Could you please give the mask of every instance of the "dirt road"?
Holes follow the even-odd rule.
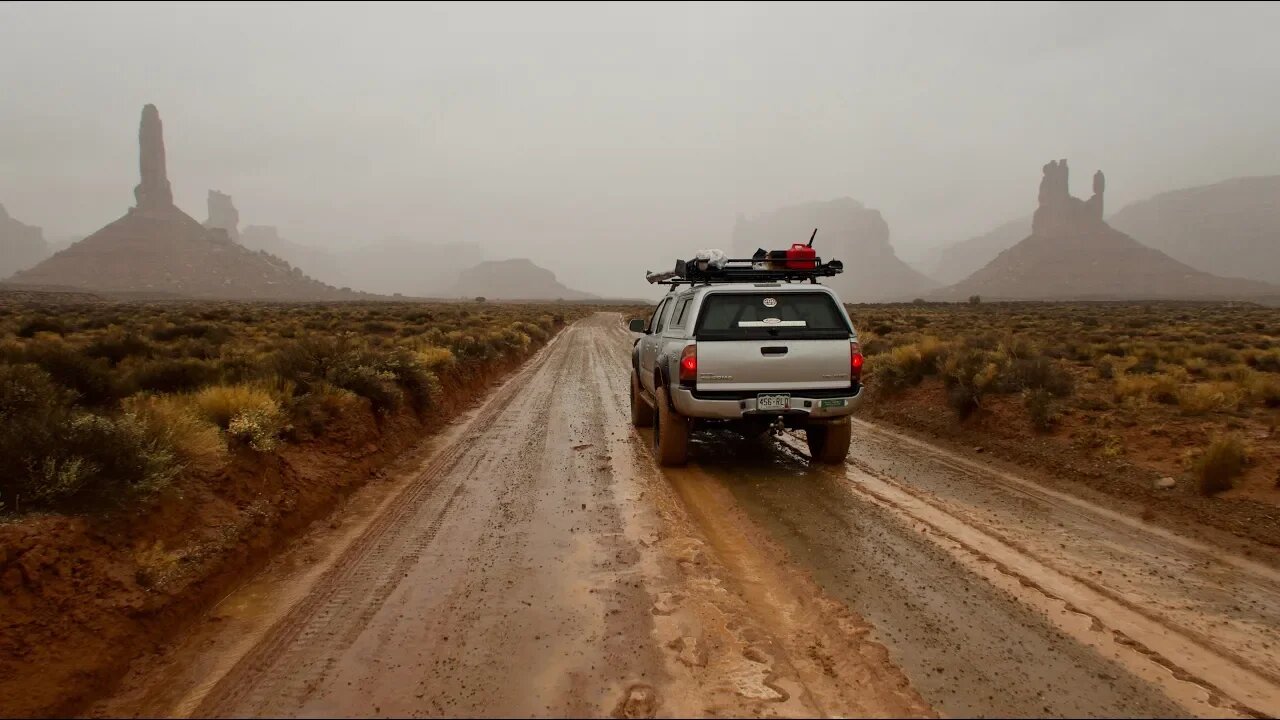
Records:
[[[341,513],[228,597],[187,635],[134,666],[115,696],[92,708],[92,715],[567,715],[1072,715],[1255,716],[1280,714],[1280,575],[1270,566],[1204,546],[860,422],[848,467],[833,470],[810,466],[794,437],[763,444],[714,435],[698,436],[689,468],[659,472],[627,415],[629,337],[618,316],[601,314],[571,326],[483,404],[412,456],[394,476],[359,493]]]

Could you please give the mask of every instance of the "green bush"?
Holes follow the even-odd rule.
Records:
[[[55,381],[77,393],[80,402],[93,406],[101,406],[118,399],[117,387],[112,375],[110,365],[106,360],[91,358],[65,342],[55,339],[50,341],[37,340],[27,344],[22,353],[23,360],[37,365],[46,371]]]
[[[1058,420],[1058,414],[1053,406],[1053,394],[1044,388],[1028,389],[1023,393],[1024,405],[1028,413],[1033,428],[1040,432],[1050,432]]]
[[[942,370],[947,396],[948,405],[955,411],[959,419],[964,420],[980,407],[983,396],[993,389],[1000,373],[1000,364],[1005,356],[991,351],[965,348],[954,352],[946,357]]]
[[[394,411],[400,407],[403,401],[403,394],[396,384],[396,376],[391,372],[366,364],[358,364],[358,358],[351,358],[332,367],[327,374],[327,380],[336,386],[350,391],[369,400],[375,412],[386,414]]]
[[[5,365],[0,365],[0,500],[8,507],[27,509],[78,509],[93,504],[117,504],[153,493],[167,486],[181,469],[172,448],[150,436],[142,422],[132,413],[110,416],[73,409],[70,395],[44,371],[33,365]]]

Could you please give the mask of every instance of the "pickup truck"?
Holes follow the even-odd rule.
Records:
[[[660,465],[680,465],[686,463],[691,430],[725,427],[750,436],[789,428],[804,429],[812,459],[822,463],[842,463],[849,449],[851,429],[848,418],[862,397],[861,375],[863,362],[855,329],[834,290],[820,284],[784,282],[725,282],[674,286],[658,304],[648,320],[632,319],[629,330],[640,335],[633,344],[630,402],[633,426],[653,428],[654,448]]]

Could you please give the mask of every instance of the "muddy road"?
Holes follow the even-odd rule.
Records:
[[[971,715],[1149,716],[1273,716],[1280,713],[1280,575],[1272,566],[1203,545],[870,425],[857,423],[849,465],[838,469],[811,467],[794,436],[763,443],[710,434],[696,436],[689,467],[660,472],[647,451],[648,434],[631,429],[627,407],[630,337],[617,315],[601,314],[573,325],[475,409],[403,461],[397,472],[352,497],[349,505],[229,596],[171,645],[136,663],[114,695],[88,710],[93,716],[566,715],[960,716]]]

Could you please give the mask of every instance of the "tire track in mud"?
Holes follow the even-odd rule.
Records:
[[[656,642],[668,650],[668,672],[699,704],[666,709],[680,716],[695,714],[802,717],[819,715],[890,716],[934,716],[903,674],[889,661],[885,648],[869,640],[866,622],[826,596],[809,579],[777,563],[778,549],[751,528],[751,522],[734,508],[733,499],[697,468],[660,470],[644,446],[652,434],[632,432],[631,457],[643,482],[646,506],[657,508],[663,531],[650,537],[647,543],[662,550],[659,556],[676,565],[667,569],[665,583],[653,583],[658,593],[654,606]],[[600,354],[613,358],[596,366],[614,401],[609,404],[616,423],[629,427],[630,356],[631,334],[619,323],[611,337],[597,337]]]
[[[1203,716],[1237,715],[1244,717],[1268,717],[1280,712],[1280,687],[1265,669],[1252,666],[1237,653],[1200,640],[1197,634],[1130,602],[1088,578],[1043,561],[1020,544],[989,528],[980,528],[955,515],[923,493],[858,461],[855,453],[848,462],[853,468],[844,487],[911,523],[919,523],[925,535],[957,558],[964,567],[1038,611],[1079,643],[1121,663],[1140,678],[1156,686],[1188,712]],[[803,441],[792,435],[783,438],[784,445],[801,458],[805,457]]]

